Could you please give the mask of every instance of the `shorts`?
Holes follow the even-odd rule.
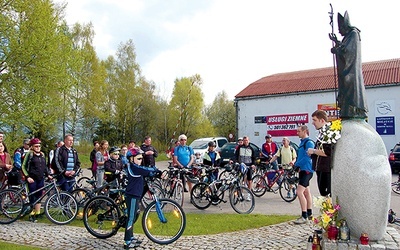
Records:
[[[299,172],[299,185],[302,185],[304,187],[308,187],[309,185],[309,183],[312,177],[313,177],[313,173],[311,172],[302,170],[302,171]]]

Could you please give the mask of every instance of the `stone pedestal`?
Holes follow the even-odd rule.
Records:
[[[362,120],[344,120],[342,123],[342,136],[335,146],[332,165],[332,199],[335,203],[337,196],[341,207],[339,214],[339,218],[345,218],[348,223],[352,237],[358,238],[364,232],[368,234],[371,241],[381,240],[384,236],[387,224],[387,219],[390,202],[390,195],[391,171],[385,146],[381,138],[373,128],[369,124]]]

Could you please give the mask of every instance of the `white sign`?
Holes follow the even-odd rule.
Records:
[[[389,116],[394,116],[395,108],[395,101],[393,100],[378,100],[376,101],[375,102],[375,107],[376,117]]]

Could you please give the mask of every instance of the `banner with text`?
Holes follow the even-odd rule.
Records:
[[[337,119],[339,115],[338,110],[335,103],[330,103],[332,104],[319,104],[317,105],[317,109],[323,110],[327,113],[328,119],[328,121],[332,121]]]
[[[299,114],[295,114],[277,115],[266,116],[267,129],[267,133],[272,135],[273,136],[295,136],[297,135],[296,131],[298,126],[301,125],[308,123],[308,113],[303,113]]]

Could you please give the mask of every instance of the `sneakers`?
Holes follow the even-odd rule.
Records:
[[[123,246],[124,249],[130,249],[135,248],[139,246],[140,246],[140,244],[133,241],[128,244],[125,242]]]
[[[299,217],[296,221],[295,219],[294,224],[303,224],[307,223],[307,219],[301,216],[302,217]]]
[[[131,243],[141,244],[142,242],[143,241],[137,238],[133,237],[131,239]]]
[[[287,197],[285,197],[290,199],[291,197],[292,199],[291,194],[290,192],[289,192],[287,192]]]
[[[35,215],[30,215],[29,217],[29,221],[36,223],[38,220],[37,220]]]

